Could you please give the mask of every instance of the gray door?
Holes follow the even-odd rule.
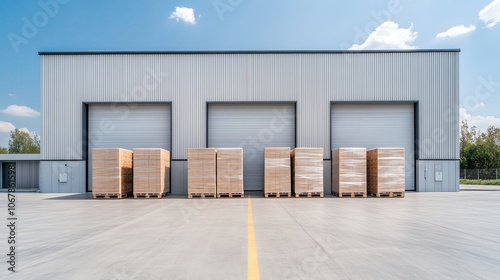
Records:
[[[169,104],[121,104],[117,105],[109,104],[90,104],[88,112],[88,136],[89,140],[88,167],[88,182],[89,190],[92,190],[92,154],[91,152],[93,148],[122,148],[131,150],[134,148],[162,148],[171,151],[171,109]]]
[[[350,104],[333,104],[331,111],[331,145],[332,149],[343,147],[365,147],[368,149],[380,147],[405,147],[405,176],[406,174],[405,187],[406,190],[415,190],[414,161],[414,103],[372,103]]]
[[[244,190],[263,190],[264,170],[264,147],[295,147],[295,103],[213,103],[208,105],[208,141],[207,146],[211,148],[232,148],[239,147],[243,148],[244,154]]]
[[[17,180],[18,176],[15,162],[3,162],[2,165],[2,188],[8,189],[10,185],[11,184],[17,188]]]

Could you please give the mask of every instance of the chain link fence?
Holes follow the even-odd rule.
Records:
[[[500,177],[500,169],[461,169],[460,172],[460,179],[479,180],[498,180]]]

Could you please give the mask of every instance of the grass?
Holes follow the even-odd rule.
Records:
[[[460,184],[467,185],[499,185],[500,187],[500,179],[498,180],[474,180],[464,179],[460,179]]]

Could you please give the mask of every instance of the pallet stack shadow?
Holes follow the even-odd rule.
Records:
[[[111,196],[121,198],[126,197],[127,195],[132,193],[133,183],[133,151],[117,148],[94,148],[92,151],[92,191],[94,199],[103,196],[107,198]]]
[[[193,196],[199,196],[201,197],[210,196],[217,197],[216,184],[216,170],[217,166],[216,157],[216,149],[208,148],[192,148],[188,150],[188,198],[193,198]]]
[[[404,197],[405,193],[405,165],[404,148],[378,148],[367,151],[367,158],[368,182],[368,192],[372,195],[379,197],[382,195],[388,195],[389,197],[398,196]]]
[[[352,197],[359,196],[367,197],[367,189],[366,148],[339,148],[332,151],[332,194],[336,195],[340,197],[347,195]]]
[[[292,160],[292,189],[296,197],[303,195],[310,197],[314,195],[324,196],[323,181],[323,148],[296,148],[291,152]]]
[[[264,155],[265,165],[264,192],[264,196],[274,195],[277,197],[284,195],[291,197],[291,157],[290,148],[286,147],[271,147],[269,148],[265,148]]]
[[[134,167],[133,178],[133,190],[134,198],[141,196],[148,198],[151,196],[156,196],[160,199],[170,191],[170,152],[166,150],[157,148],[137,148],[133,150],[133,163]]]
[[[217,162],[217,197],[226,196],[231,197],[236,196],[234,195],[244,197],[243,180],[243,148],[221,148],[216,150]]]

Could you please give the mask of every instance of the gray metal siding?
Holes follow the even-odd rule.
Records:
[[[39,188],[39,161],[17,161],[16,164],[16,169],[17,173],[16,180],[16,187],[20,189],[35,189]]]
[[[415,174],[414,145],[414,103],[372,103],[354,104],[350,103],[348,104],[332,104],[331,117],[331,143],[332,149],[343,147],[360,147],[369,149],[381,147],[405,147],[405,176],[406,174],[405,186],[406,190],[415,190]]]
[[[460,164],[458,160],[456,161],[423,160],[417,160],[417,175],[418,185],[417,191],[422,192],[455,192],[459,191],[459,168]],[[435,172],[437,171],[443,171],[443,176],[442,181],[436,181]]]
[[[170,104],[140,104],[136,103],[126,104],[107,104],[90,104],[88,112],[88,125],[89,129],[88,134],[89,152],[88,159],[89,163],[88,168],[88,182],[89,190],[92,190],[92,154],[91,152],[93,148],[121,148],[131,150],[135,148],[161,148],[171,151],[171,135]]]
[[[68,193],[86,193],[85,184],[86,180],[85,171],[86,161],[40,161],[40,175],[39,188],[41,192]],[[68,183],[61,183],[58,181],[60,173],[68,173]]]
[[[21,189],[35,189],[39,188],[39,161],[23,160],[24,161],[9,160],[7,161],[0,161],[0,188],[6,188],[6,186],[3,186],[4,179],[3,168],[3,162],[16,162],[16,188]]]
[[[264,147],[290,147],[292,150],[295,146],[295,103],[214,103],[208,105],[208,147],[213,148],[243,148],[244,190],[263,190],[264,176]]]
[[[399,53],[341,53],[231,54],[118,54],[96,55],[41,55],[41,78],[42,144],[42,159],[81,159],[82,102],[172,102],[173,124],[173,151],[172,158],[185,159],[188,147],[206,147],[206,101],[297,101],[297,146],[321,146],[325,148],[325,158],[329,158],[329,125],[330,101],[419,101],[420,147],[419,156],[423,159],[458,159],[458,52],[404,52]],[[442,131],[445,136],[437,138],[435,132]]]
[[[324,160],[323,163],[323,169],[324,187],[324,193],[326,194],[330,194],[331,192],[331,181],[332,173],[331,160]]]
[[[331,102],[348,101],[397,101],[418,102],[417,120],[418,126],[417,159],[459,159],[459,53],[455,51],[420,51],[416,52],[389,52],[293,53],[248,53],[138,54],[41,55],[41,160],[78,160],[82,159],[83,103],[104,102],[172,102],[172,159],[187,159],[187,148],[206,147],[207,102],[248,101],[296,101],[296,146],[324,147],[324,159],[330,159],[330,120]],[[173,173],[172,180],[176,181],[178,175]]]
[[[172,161],[171,164],[171,193],[174,194],[186,194],[188,193],[187,184],[187,161]]]

